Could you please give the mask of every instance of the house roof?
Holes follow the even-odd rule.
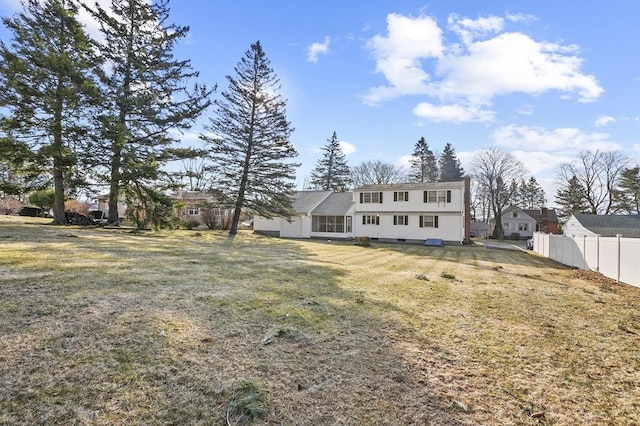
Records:
[[[512,217],[510,216],[504,217],[513,211],[517,211],[519,213],[518,218],[520,220],[525,219],[527,218],[519,215],[522,214],[529,217],[530,220],[537,221],[537,219],[529,214],[528,212],[516,206],[511,205],[503,211],[501,215],[503,219],[510,218]]]
[[[475,221],[471,223],[470,228],[473,231],[487,231],[491,228],[490,227],[487,223],[480,221]]]
[[[612,237],[620,234],[625,237],[640,238],[640,215],[600,215],[592,214],[574,213],[573,215],[580,224],[589,230],[604,237]]]
[[[450,189],[453,187],[463,187],[464,183],[464,179],[459,181],[414,183],[399,183],[387,184],[367,185],[356,188],[353,192],[372,191],[397,190],[409,190],[446,189]]]
[[[315,208],[333,192],[331,191],[298,191],[294,200],[293,205],[293,210],[297,213],[309,213]]]
[[[314,214],[330,214],[343,215],[347,213],[353,205],[353,192],[339,192],[337,193],[332,193],[319,204],[312,212]]]
[[[527,214],[533,218],[538,222],[546,221],[554,223],[553,222],[557,223],[558,221],[557,215],[555,209],[548,209],[545,208],[541,209],[524,209],[523,211]]]

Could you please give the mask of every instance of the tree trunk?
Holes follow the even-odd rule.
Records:
[[[116,148],[112,154],[111,171],[109,195],[108,208],[108,223],[114,225],[119,224],[119,219],[118,204],[119,200],[120,178],[121,152],[120,148]]]

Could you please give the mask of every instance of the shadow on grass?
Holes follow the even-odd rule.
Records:
[[[52,234],[15,235],[14,255],[45,249],[44,259],[23,265],[19,261],[10,264],[11,274],[0,275],[0,302],[5,308],[0,313],[0,333],[5,344],[0,348],[2,387],[0,406],[3,421],[13,424],[54,423],[221,423],[238,381],[247,380],[266,392],[264,422],[291,424],[468,424],[465,413],[429,381],[424,371],[414,369],[398,340],[420,341],[407,326],[371,311],[359,292],[342,288],[343,270],[308,262],[314,255],[293,242],[241,236],[222,238],[216,235],[201,242],[186,242],[182,237],[123,236],[87,230],[63,244]]]

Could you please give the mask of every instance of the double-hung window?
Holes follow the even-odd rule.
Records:
[[[438,216],[436,215],[423,215],[425,216],[420,216],[420,221],[419,226],[422,227],[438,228]]]
[[[362,220],[362,224],[365,225],[379,225],[380,223],[380,215],[363,215]]]
[[[382,203],[383,201],[383,193],[381,192],[361,192],[359,198],[360,196],[360,202],[361,204],[366,203]]]
[[[428,190],[423,192],[423,203],[451,203],[451,190]]]
[[[394,201],[398,202],[401,201],[408,201],[408,191],[394,191]]]
[[[394,215],[394,225],[408,225],[408,215]]]

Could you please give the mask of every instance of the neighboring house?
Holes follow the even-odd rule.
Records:
[[[484,222],[480,221],[473,221],[470,226],[471,232],[471,237],[483,238],[487,238],[490,233],[490,225]]]
[[[530,238],[536,230],[536,219],[521,209],[515,206],[511,206],[502,213],[501,218],[505,238],[512,237],[516,235],[520,238]]]
[[[176,216],[187,221],[196,221],[201,225],[206,224],[207,220],[216,228],[226,228],[230,223],[233,213],[233,209],[217,207],[219,204],[219,199],[214,192],[178,190],[168,194],[170,198],[176,201]],[[207,209],[212,209],[213,216],[209,215],[206,221],[203,215],[203,211]]]
[[[108,218],[109,208],[109,194],[107,193],[96,197],[96,203],[91,205],[89,210],[92,217],[97,218]],[[125,203],[119,200],[118,205],[118,217],[121,223],[125,219],[127,207]],[[92,212],[103,212],[99,216]]]
[[[295,215],[290,218],[267,219],[255,216],[254,221],[254,231],[283,237],[306,238],[318,237],[329,238],[348,238],[366,236],[373,240],[392,241],[422,242],[428,239],[440,239],[446,242],[461,243],[468,240],[470,235],[469,178],[462,181],[451,182],[374,185],[357,188],[352,192],[334,193],[330,191],[298,191],[294,204]]]
[[[269,219],[259,216],[254,216],[254,231],[264,234],[288,238],[310,238],[314,237],[347,238],[353,237],[352,219],[353,215],[353,196],[352,192],[334,193],[330,191],[298,191],[293,204],[294,215],[288,218],[278,217]]]
[[[528,215],[536,220],[535,231],[540,232],[552,234],[561,234],[558,218],[555,210],[544,207],[539,209],[524,209],[523,211]]]
[[[614,237],[617,235],[628,238],[640,238],[640,215],[599,215],[593,214],[573,213],[563,226],[563,234],[570,236],[594,236],[599,235],[602,237]]]

